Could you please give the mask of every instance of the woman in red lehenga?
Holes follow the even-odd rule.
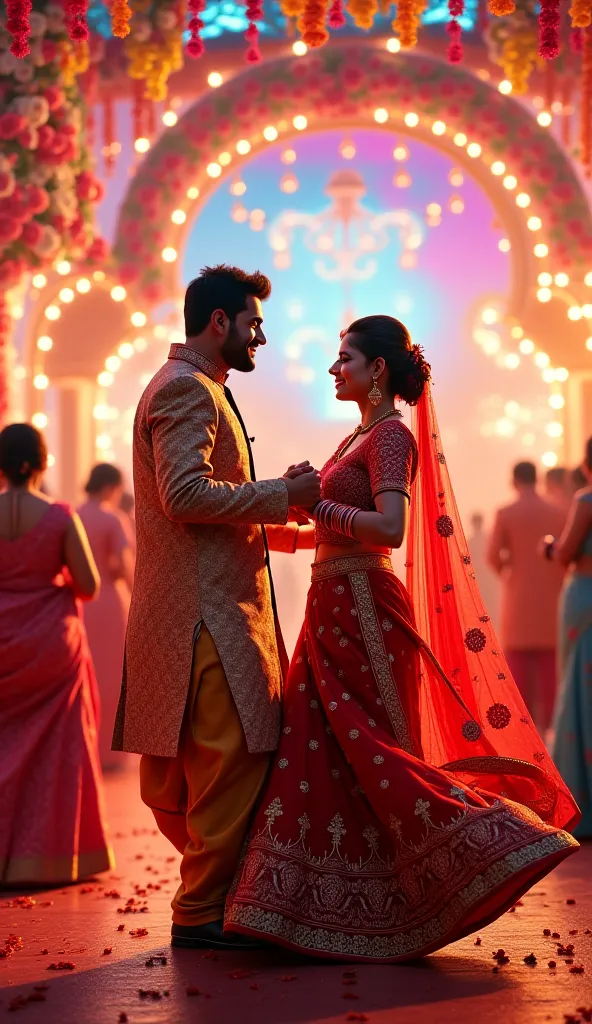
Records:
[[[281,740],[227,905],[225,927],[312,955],[391,963],[425,955],[489,923],[510,908],[523,893],[579,846],[567,831],[579,820],[578,808],[553,765],[512,680],[479,595],[443,455],[429,389],[429,366],[401,323],[389,317],[377,316],[354,322],[342,338],[339,358],[332,368],[338,399],[358,402],[363,422],[322,469],[323,500],[314,512],[317,548],[305,620],[287,679]],[[403,542],[410,496],[411,516],[407,567],[410,596],[393,572],[388,552]],[[417,406],[415,440],[394,407],[395,396]]]
[[[97,738],[98,696],[78,599],[91,599],[98,590],[98,575],[82,526],[68,505],[48,500],[35,486],[46,467],[46,444],[37,430],[28,424],[12,424],[0,433],[0,501],[0,888],[70,883],[114,866],[106,831]]]

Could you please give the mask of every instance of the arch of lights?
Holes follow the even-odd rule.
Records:
[[[447,153],[472,174],[491,198],[509,235],[499,243],[513,261],[513,286],[505,302],[485,305],[474,323],[473,338],[486,354],[510,371],[531,358],[549,389],[549,404],[556,417],[548,426],[549,450],[542,458],[547,466],[556,464],[562,446],[564,389],[570,370],[552,364],[551,358],[523,328],[521,313],[533,291],[541,304],[560,297],[569,322],[592,321],[592,271],[587,270],[588,251],[582,240],[592,238],[592,220],[588,204],[570,163],[548,131],[550,114],[535,119],[516,101],[475,77],[426,56],[380,52],[371,43],[366,68],[361,72],[359,50],[336,46],[314,56],[273,62],[242,74],[195,103],[181,118],[172,119],[155,147],[145,156],[121,209],[110,292],[111,301],[125,302],[130,311],[130,335],[120,339],[97,377],[98,454],[109,452],[109,391],[123,363],[147,347],[150,338],[167,336],[167,328],[154,321],[154,312],[166,299],[179,299],[178,259],[192,224],[212,190],[236,174],[254,155],[278,141],[289,147],[300,133],[336,128],[371,127],[429,142]],[[104,270],[74,278],[69,267],[61,267],[63,281],[49,285],[42,274],[35,283],[46,303],[31,372],[35,423],[42,427],[48,423],[42,397],[50,382],[44,370],[44,354],[52,348],[51,323],[61,316],[61,307],[106,278]],[[557,238],[557,208],[561,212],[568,200],[580,227],[573,238]],[[519,158],[513,137],[526,132],[534,139],[535,161],[530,165]],[[559,188],[555,196],[536,173],[542,165],[549,167]],[[272,97],[267,105],[244,100],[250,95]],[[142,259],[147,250],[157,251],[157,261]],[[483,112],[484,124],[475,120],[475,109]],[[340,69],[339,96],[333,87]],[[319,78],[329,95],[319,94]],[[591,336],[584,343],[592,353]],[[164,231],[164,243],[154,244]]]

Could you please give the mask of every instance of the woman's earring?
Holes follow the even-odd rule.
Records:
[[[370,401],[374,406],[378,406],[382,400],[382,393],[378,387],[377,382],[378,374],[373,375],[373,386],[368,395]]]

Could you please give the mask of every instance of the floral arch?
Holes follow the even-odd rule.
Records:
[[[314,55],[265,63],[239,75],[195,103],[163,137],[145,159],[122,205],[114,250],[122,281],[145,311],[179,292],[177,262],[192,222],[211,190],[259,151],[277,140],[287,141],[300,131],[321,131],[327,128],[371,126],[422,139],[449,153],[475,177],[493,201],[512,246],[513,279],[507,314],[528,328],[529,319],[541,320],[536,287],[540,273],[568,276],[569,292],[555,290],[546,317],[555,334],[556,320],[573,334],[574,343],[586,328],[566,320],[567,308],[574,302],[586,302],[585,275],[592,262],[592,214],[570,161],[547,128],[541,127],[523,105],[472,74],[426,55],[405,53],[394,56],[368,45],[365,54],[356,46],[335,44]]]

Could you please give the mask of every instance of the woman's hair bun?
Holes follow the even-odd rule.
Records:
[[[431,367],[425,359],[421,346],[413,343],[407,354],[407,370],[404,382],[398,393],[401,398],[409,405],[415,405],[422,395],[426,384],[430,381]]]
[[[398,319],[385,315],[376,315],[362,318],[353,322],[345,333],[355,335],[354,343],[370,363],[380,357],[384,359],[388,373],[389,389],[394,397],[399,397],[409,405],[417,404],[431,375],[431,367],[424,357],[422,347],[412,342],[407,328]]]

